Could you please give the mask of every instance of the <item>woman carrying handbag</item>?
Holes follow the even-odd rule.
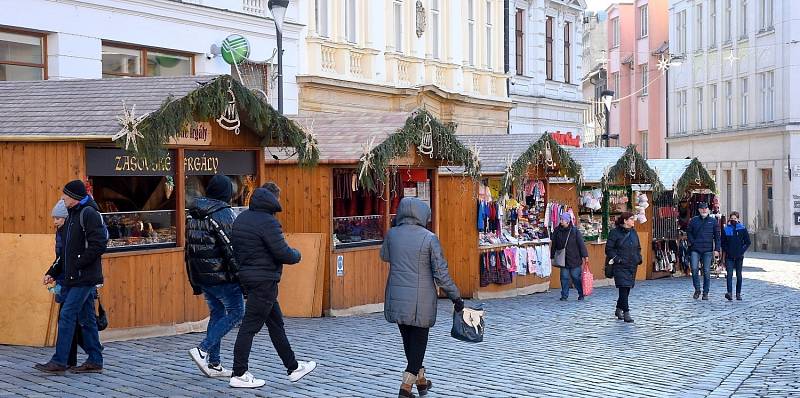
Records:
[[[619,291],[619,295],[616,306],[615,315],[619,320],[623,320],[627,323],[635,322],[630,315],[629,300],[630,291],[634,287],[637,267],[642,261],[640,242],[637,233],[634,228],[635,218],[631,212],[624,212],[617,218],[614,229],[610,231],[607,242],[605,251],[607,259],[607,264],[611,267],[616,286]]]
[[[585,245],[582,234],[572,223],[572,217],[569,213],[565,213],[560,216],[560,223],[552,235],[551,256],[553,265],[560,268],[561,295],[560,301],[568,301],[571,280],[578,293],[578,300],[582,301],[585,297],[582,280],[582,271],[584,266],[588,266],[588,251]]]

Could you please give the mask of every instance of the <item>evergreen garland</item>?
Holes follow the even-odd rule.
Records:
[[[615,165],[610,168],[607,175],[602,178],[602,186],[606,189],[610,183],[618,184],[627,181],[631,183],[644,183],[652,185],[654,195],[663,191],[664,187],[657,173],[648,165],[646,161],[636,149],[635,145],[631,144],[626,149],[624,154]],[[632,178],[628,172],[632,166],[631,162],[635,162],[636,178]],[[621,176],[622,180],[618,180]]]
[[[577,187],[580,187],[582,180],[582,168],[569,154],[562,146],[555,141],[549,133],[545,133],[512,163],[510,170],[506,170],[504,175],[501,196],[512,191],[512,186],[514,183],[521,184],[523,179],[527,176],[529,166],[540,164],[544,165],[545,159],[545,147],[549,143],[553,160],[560,170],[561,174],[574,180]]]
[[[715,182],[706,169],[698,159],[694,157],[685,171],[679,179],[674,187],[676,195],[682,195],[686,192],[693,186],[704,187],[709,189],[714,192],[717,192],[717,190]]]
[[[202,85],[197,89],[180,98],[168,97],[157,111],[151,113],[140,122],[139,129],[143,136],[138,142],[138,150],[136,155],[148,159],[156,159],[166,153],[165,145],[181,131],[188,126],[195,125],[197,121],[213,121],[220,117],[228,104],[227,91],[230,86],[236,98],[236,103],[242,123],[262,138],[261,146],[280,145],[290,146],[296,149],[300,165],[306,166],[316,164],[319,158],[319,151],[313,136],[305,132],[293,121],[280,114],[267,103],[229,75],[222,75]],[[119,144],[124,144],[120,139]]]
[[[433,151],[432,158],[446,163],[463,166],[465,174],[477,180],[480,175],[480,166],[470,150],[457,139],[454,134],[457,125],[450,123],[443,124],[439,121],[425,109],[421,108],[414,112],[406,121],[405,125],[371,150],[367,159],[363,156],[359,162],[358,169],[359,181],[362,187],[375,191],[380,184],[374,183],[379,180],[382,184],[387,182],[387,171],[390,167],[390,162],[395,158],[407,155],[412,146],[419,147],[426,124],[430,127],[433,144]]]

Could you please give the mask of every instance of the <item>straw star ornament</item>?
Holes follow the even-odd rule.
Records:
[[[135,103],[129,110],[126,105],[123,99],[123,112],[121,116],[117,116],[116,118],[118,122],[123,128],[111,138],[114,142],[124,137],[126,142],[125,145],[125,151],[129,150],[130,145],[133,144],[134,151],[138,152],[137,139],[139,138],[143,138],[143,135],[139,132],[138,127],[142,120],[150,114],[148,113],[138,117],[135,116]]]

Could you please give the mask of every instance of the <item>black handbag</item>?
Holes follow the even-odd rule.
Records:
[[[451,331],[451,336],[456,339],[464,342],[477,343],[483,341],[485,323],[484,318],[484,311],[480,308],[475,309],[471,308],[465,308],[462,311],[453,313],[453,325]]]
[[[98,313],[96,318],[97,322],[98,331],[102,331],[106,329],[108,326],[108,320],[106,312],[104,308],[100,302],[98,297]]]

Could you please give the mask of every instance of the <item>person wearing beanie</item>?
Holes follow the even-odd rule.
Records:
[[[699,203],[698,208],[699,215],[690,220],[687,230],[687,236],[689,245],[690,257],[690,263],[694,288],[694,299],[700,298],[701,289],[699,268],[701,260],[703,267],[703,281],[702,300],[708,300],[711,282],[710,269],[713,258],[718,258],[721,247],[721,228],[716,218],[711,216],[708,203]]]
[[[72,348],[79,330],[84,350],[88,355],[88,359],[80,366],[69,368],[73,373],[101,373],[103,369],[102,346],[100,342],[95,310],[96,286],[103,283],[101,257],[107,248],[108,234],[98,206],[88,193],[83,181],[75,180],[66,184],[63,189],[62,201],[56,205],[51,213],[55,219],[60,219],[66,208],[66,219],[59,230],[57,240],[62,241],[57,250],[57,259],[44,276],[43,281],[45,285],[60,280],[61,291],[60,295],[61,305],[58,321],[58,330],[55,353],[48,363],[34,365],[36,369],[47,373],[62,374],[73,364]]]
[[[190,206],[186,224],[186,263],[189,282],[195,295],[203,294],[208,304],[210,315],[206,336],[196,347],[189,350],[189,355],[206,377],[230,377],[232,372],[221,365],[220,354],[220,341],[242,319],[244,312],[243,294],[237,278],[238,268],[230,238],[235,215],[229,203],[233,194],[232,181],[225,175],[216,175],[211,178],[206,187],[206,196],[196,198]]]
[[[571,280],[578,293],[578,300],[584,300],[584,292],[582,282],[582,267],[588,264],[588,251],[585,245],[582,234],[572,222],[572,213],[566,212],[559,217],[560,222],[552,234],[551,252],[552,264],[561,269],[560,270],[561,296],[560,301],[568,301]]]

